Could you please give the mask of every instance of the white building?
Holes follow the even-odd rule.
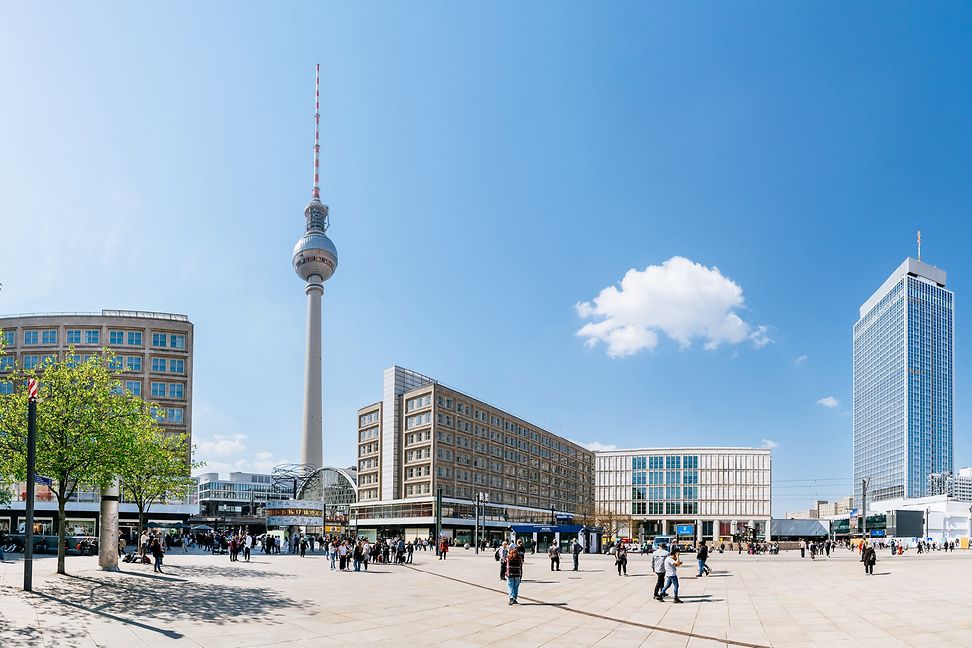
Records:
[[[658,535],[689,536],[696,540],[731,539],[734,535],[749,537],[749,530],[755,529],[759,538],[767,539],[771,514],[771,450],[762,448],[648,448],[595,452],[595,517],[605,528],[605,534],[644,540]]]
[[[868,503],[868,514],[883,513],[894,511],[919,511],[923,513],[925,537],[935,541],[967,539],[972,536],[972,503],[951,498],[946,495],[936,495],[920,498],[896,499]]]

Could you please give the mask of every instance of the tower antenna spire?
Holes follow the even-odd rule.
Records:
[[[315,122],[314,145],[314,159],[313,186],[312,197],[316,200],[320,200],[319,175],[319,121],[320,117],[319,108],[319,91],[320,69],[320,64],[317,62],[316,69],[315,96]]]
[[[917,232],[917,260],[921,262],[921,235],[920,228]]]

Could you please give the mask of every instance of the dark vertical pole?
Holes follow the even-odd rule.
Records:
[[[24,591],[32,591],[33,530],[34,520],[34,487],[36,452],[36,430],[37,404],[35,399],[30,399],[28,407],[27,487],[25,538],[24,553]]]
[[[475,552],[478,556],[479,550],[479,546],[480,542],[479,533],[480,517],[479,519],[480,509],[480,493],[477,492],[476,496],[475,505],[475,531],[474,536]]]
[[[439,543],[442,533],[442,488],[440,487],[436,489],[435,512],[435,531],[436,535],[435,540],[437,554],[438,552]]]

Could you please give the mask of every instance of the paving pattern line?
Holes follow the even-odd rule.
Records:
[[[685,637],[711,641],[718,643],[745,648],[772,648],[771,646],[746,642],[701,634],[612,617],[567,606],[566,604],[555,604],[528,597],[523,596],[518,597],[533,603],[555,607],[569,612],[603,620],[650,630],[672,634]],[[507,595],[506,591],[432,571],[421,569],[407,564],[403,565],[414,571],[439,577],[448,580],[496,593]]]

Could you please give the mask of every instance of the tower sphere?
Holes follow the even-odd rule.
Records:
[[[333,275],[338,263],[338,255],[334,244],[325,233],[327,226],[327,206],[314,199],[305,210],[305,215],[307,219],[307,228],[305,233],[297,242],[293,251],[293,265],[296,272],[305,282],[315,275],[320,276],[322,281],[326,281]]]

